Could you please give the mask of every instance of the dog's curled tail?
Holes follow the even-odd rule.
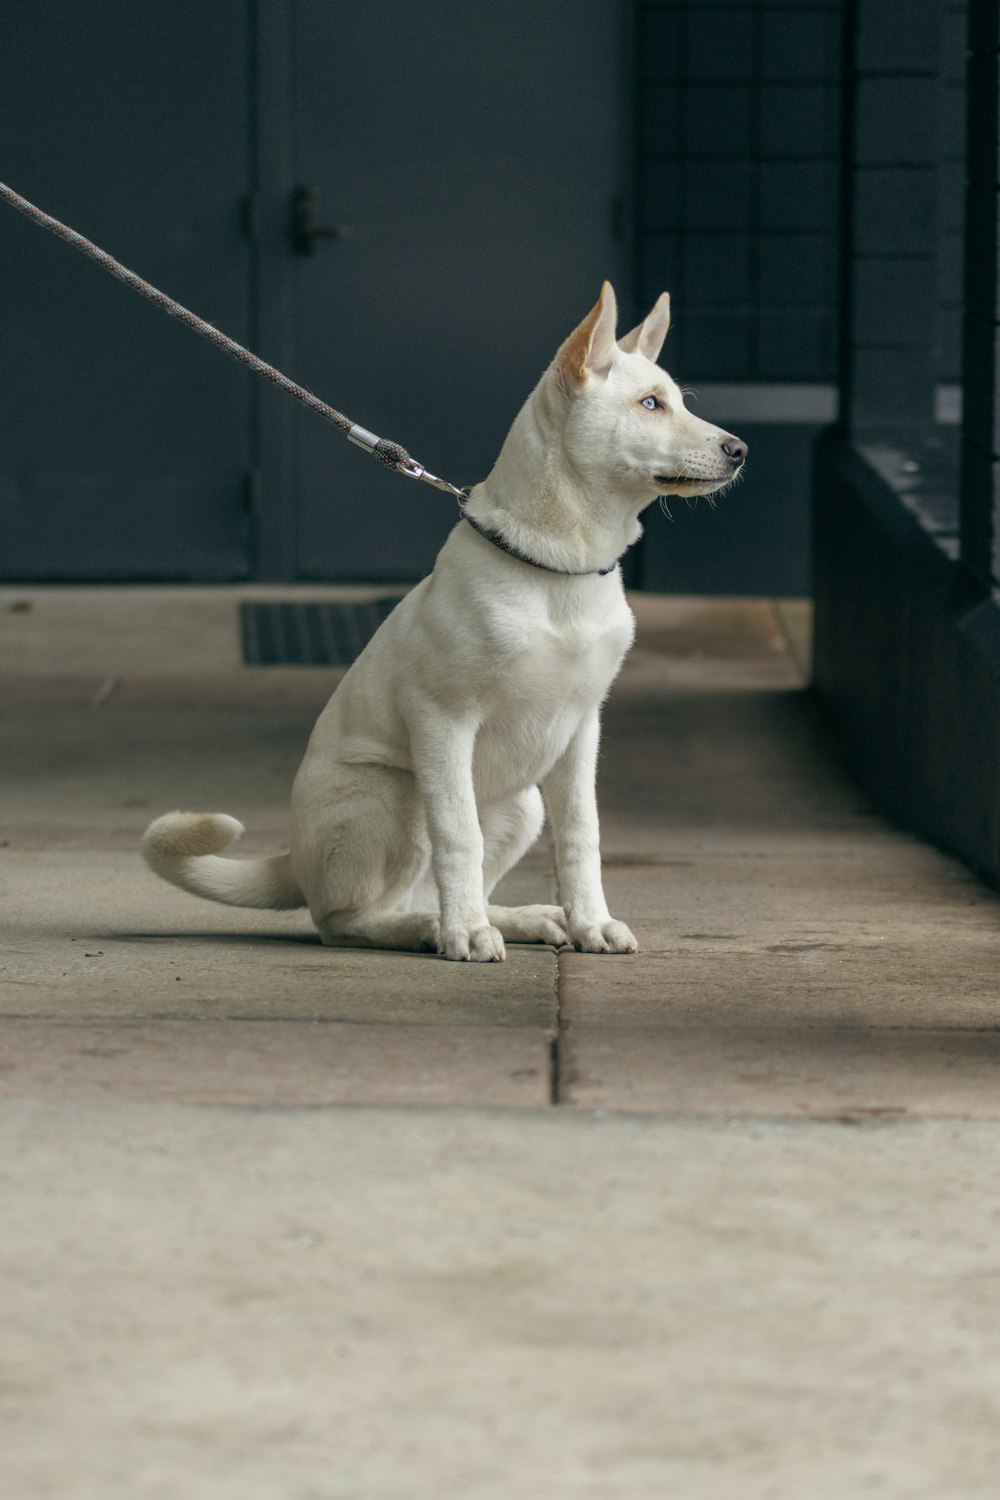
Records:
[[[157,818],[145,832],[142,843],[142,854],[153,872],[187,892],[229,905],[269,909],[301,908],[307,904],[293,875],[289,855],[247,860],[218,857],[244,833],[243,824],[228,815],[175,812]]]

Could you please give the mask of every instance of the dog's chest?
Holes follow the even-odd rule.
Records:
[[[625,609],[611,621],[579,621],[566,626],[535,620],[524,634],[523,645],[496,674],[486,698],[485,713],[476,745],[476,780],[483,793],[494,796],[541,780],[562,753],[583,717],[603,700],[633,637],[632,614]]]

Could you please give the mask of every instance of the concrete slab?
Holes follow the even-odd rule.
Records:
[[[685,838],[663,856],[620,850],[605,860],[605,882],[613,899],[651,927],[650,940],[660,952],[690,938],[768,945],[800,935],[818,942],[850,939],[855,943],[916,940],[920,933],[930,935],[985,933],[1000,924],[1000,896],[982,884],[966,867],[887,825],[870,823],[856,832],[831,829],[822,835],[804,830],[790,837],[780,828],[734,850],[723,831],[701,839]]]
[[[196,901],[157,882],[139,865],[134,842],[153,813],[178,803],[231,810],[249,823],[248,850],[281,847],[289,781],[329,679],[238,668],[233,592],[196,608],[198,591],[140,591],[127,621],[117,591],[101,613],[41,589],[43,613],[0,611],[3,668],[24,680],[2,685],[0,819],[0,1199],[0,1280],[6,1293],[0,1356],[5,1488],[36,1500],[335,1500],[501,1500],[544,1493],[565,1500],[775,1500],[880,1494],[890,1500],[993,1500],[1000,1457],[1000,1313],[996,1261],[997,902],[960,869],[878,821],[831,757],[772,608],[764,601],[639,600],[640,643],[611,701],[601,771],[608,892],[644,945],[635,959],[562,955],[561,1109],[545,1108],[549,1036],[557,1024],[554,953],[511,948],[507,965],[467,968],[417,956],[323,951],[303,914],[241,912]],[[508,889],[508,900],[548,900],[552,869],[544,847]],[[503,1103],[503,1110],[413,1106]]]
[[[611,697],[606,710],[600,777],[604,853],[619,860],[627,855],[669,859],[689,850],[769,853],[790,843],[798,851],[834,839],[834,848],[867,838],[873,828],[885,826],[837,761],[809,696],[801,690],[722,685],[717,690],[672,688],[664,681],[630,694],[627,674],[620,693]]]
[[[83,831],[91,844],[127,837],[132,846],[152,817],[177,807],[231,812],[245,823],[251,836],[286,837],[290,788],[325,693],[314,703],[289,707],[261,701],[250,708],[173,704],[153,708],[69,707],[9,710],[0,719],[0,752],[6,772],[0,791],[0,830],[9,843],[28,837],[33,845],[58,848]]]
[[[786,637],[771,601],[759,599],[673,598],[665,595],[631,594],[629,600],[637,619],[637,638],[614,692],[616,702],[682,689],[696,692],[799,689],[806,679],[788,648]]]
[[[449,963],[435,956],[323,948],[306,913],[241,910],[198,900],[155,879],[135,853],[31,851],[0,849],[0,891],[6,940],[0,952],[0,1014],[61,1018],[274,1019],[372,1022],[379,1024],[554,1028],[556,1017],[556,954],[551,948],[511,945],[506,964],[471,966]],[[543,851],[504,887],[513,899],[548,900],[552,882],[548,857]]]
[[[298,709],[309,715],[319,714],[346,669],[333,667],[258,667],[226,673],[117,675],[97,676],[28,676],[0,672],[0,709],[15,716],[25,710],[154,708],[191,711],[230,709]],[[25,728],[30,729],[34,721],[34,716],[27,717]],[[16,733],[8,737],[13,746],[19,737]]]
[[[608,972],[576,954],[562,956],[561,983],[563,1016],[579,1024],[628,1025],[673,1024],[679,1015],[711,1014],[724,1024],[800,1024],[841,1022],[865,1026],[978,1027],[1000,1025],[1000,986],[996,970],[997,935],[1000,931],[1000,898],[957,863],[886,828],[857,847],[842,848],[826,838],[816,847],[766,856],[690,853],[688,860],[627,864],[625,855],[605,872],[611,908],[627,914],[640,940],[640,954],[601,1000]]]
[[[136,674],[178,675],[231,673],[243,668],[238,611],[243,600],[367,600],[407,591],[399,585],[310,586],[306,585],[152,586],[135,587],[0,586],[0,659],[5,673],[29,676],[96,676],[102,680]]]
[[[579,1031],[570,1025],[560,1046],[559,1098],[579,1108],[721,1117],[782,1116],[848,1120],[883,1117],[1000,1118],[1000,1030],[909,1029],[893,1031],[871,1026],[842,1024],[769,1026],[748,1018],[738,1025],[717,1022],[708,1014],[700,1025]]]
[[[1000,1035],[1000,983],[995,972],[1000,899],[958,864],[877,818],[841,768],[806,695],[793,687],[797,665],[783,652],[793,688],[777,686],[766,606],[724,605],[711,628],[698,610],[686,626],[695,642],[703,629],[723,676],[734,662],[745,674],[721,682],[711,663],[698,683],[673,681],[669,664],[658,691],[626,679],[608,706],[601,774],[606,887],[612,911],[632,924],[641,946],[635,959],[597,962],[567,952],[560,957],[560,1101],[579,1107],[719,1114],[996,1116],[1000,1111],[997,1040]],[[668,614],[648,639],[677,640]]]
[[[556,1026],[556,959],[551,949],[511,948],[507,964],[471,971],[427,956],[325,950],[320,945],[306,913],[248,913],[197,901],[153,879],[137,855],[141,832],[155,814],[176,806],[230,810],[246,820],[245,853],[286,848],[290,785],[314,722],[341,673],[323,670],[242,668],[238,651],[238,604],[243,597],[364,598],[386,592],[376,587],[335,589],[0,590],[0,655],[7,675],[0,680],[0,750],[7,774],[0,783],[0,897],[6,941],[0,956],[0,1015],[68,1018],[312,1020],[390,1026],[524,1028],[529,1051]],[[553,899],[551,851],[544,844],[498,894],[511,903]],[[449,1051],[460,1039],[442,1038],[440,1066],[446,1076]],[[471,1097],[458,1080],[455,1100]]]
[[[889,1500],[994,1500],[1000,1457],[1000,1292],[996,1269],[996,1127],[966,1123],[849,1126],[606,1118],[555,1112],[295,1111],[8,1101],[0,1105],[0,1269],[5,1303],[1,1374],[6,1492],[39,1500],[198,1496],[198,1500],[499,1500],[538,1495],[587,1500],[688,1496],[703,1500],[836,1500],[875,1493]]]
[[[487,1026],[358,1024],[275,1021],[41,1021],[0,1018],[0,1099],[110,1099],[200,1104],[302,1107],[356,1105],[539,1108],[550,1102],[550,1035],[536,1029]]]
[[[994,934],[980,933],[970,942],[952,942],[941,953],[928,944],[915,951],[902,944],[838,945],[809,940],[773,945],[773,951],[756,951],[737,942],[728,945],[694,939],[672,952],[643,952],[616,963],[565,952],[560,956],[560,1011],[563,1021],[577,1030],[640,1028],[746,1031],[751,1038],[758,1031],[848,1028],[862,1035],[878,1029],[979,1031],[1000,1029]],[[638,924],[640,943],[646,929]]]
[[[664,594],[632,593],[628,598],[637,620],[638,631],[635,649],[629,660],[630,667],[647,655],[655,655],[662,663],[701,662],[711,672],[715,666],[743,662],[751,664],[756,673],[767,671],[773,663],[794,678],[798,669],[788,666],[786,642],[773,602],[757,597],[677,597]]]

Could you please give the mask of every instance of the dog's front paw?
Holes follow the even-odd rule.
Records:
[[[627,925],[619,921],[612,919],[604,922],[588,924],[570,922],[570,937],[575,947],[581,952],[602,953],[635,953],[638,949],[637,941]]]
[[[505,959],[504,940],[499,930],[493,925],[442,927],[438,951],[449,960],[481,962],[499,962]]]

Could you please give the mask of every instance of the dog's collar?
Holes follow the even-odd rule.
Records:
[[[463,502],[459,501],[463,519],[482,537],[498,548],[517,560],[538,569],[562,576],[605,576],[615,571],[620,561],[620,557],[604,569],[575,571],[559,569],[539,561],[525,553],[508,541],[501,533],[484,526],[465,510]],[[471,491],[466,489],[461,492],[467,499]]]

